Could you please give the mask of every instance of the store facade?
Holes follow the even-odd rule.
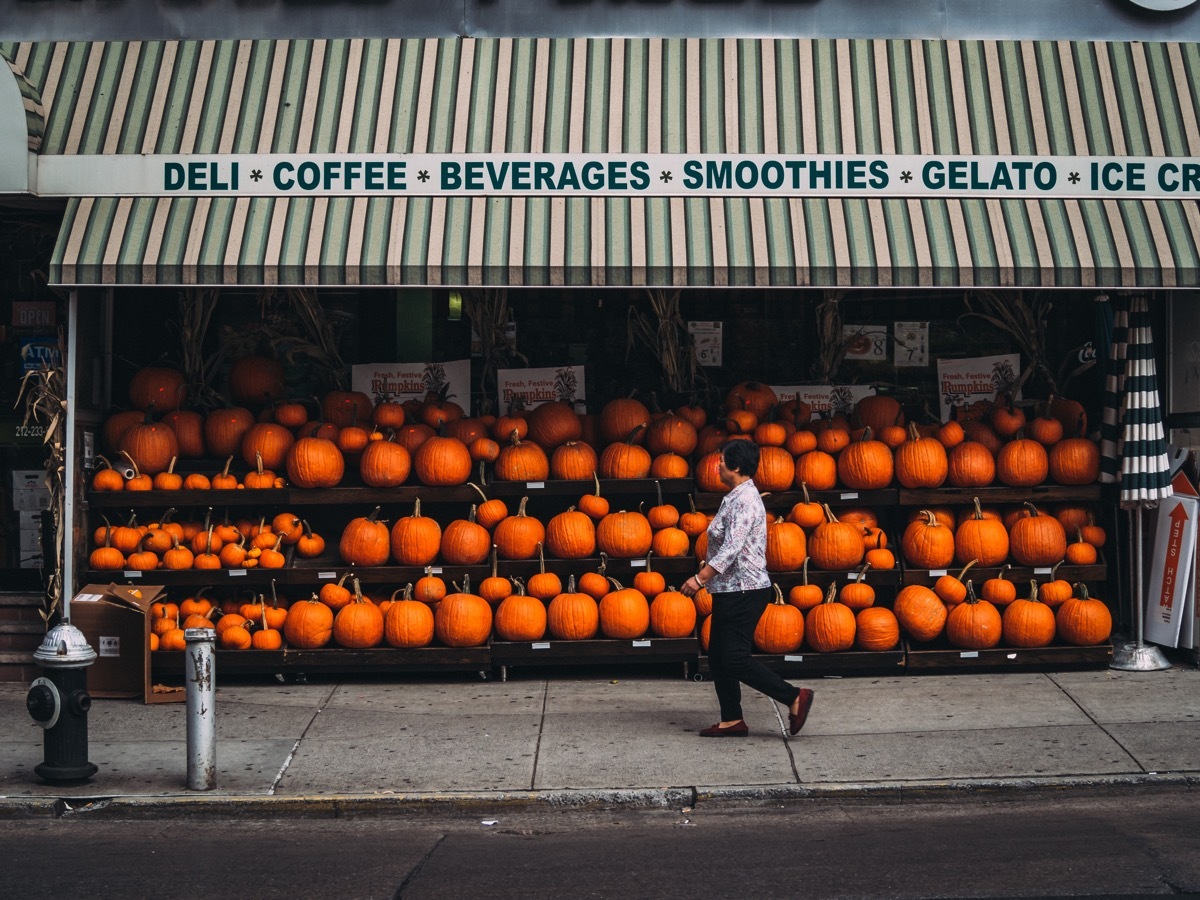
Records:
[[[215,289],[240,296],[290,289],[357,295],[364,320],[379,302],[398,321],[422,321],[452,293],[501,289],[536,296],[602,298],[678,288],[716,318],[736,319],[736,291],[762,296],[767,330],[788,316],[787,304],[811,309],[830,295],[935,309],[970,292],[1053,292],[1072,316],[1105,292],[1147,292],[1163,320],[1200,285],[1200,179],[1196,95],[1200,54],[1197,44],[1143,41],[781,38],[433,38],[0,43],[13,78],[0,97],[13,121],[19,96],[24,141],[4,144],[5,190],[61,200],[65,207],[48,279],[70,296],[68,484],[82,485],[89,471],[93,437],[122,394],[112,358],[125,352],[118,328],[125,304],[166,291]],[[89,520],[79,505],[80,491],[67,493],[64,583],[83,584]],[[517,165],[553,164],[541,180],[519,181]],[[415,342],[413,353],[446,352],[432,337]],[[730,383],[755,375],[745,360],[727,373]],[[796,383],[810,378],[807,369],[767,380]],[[370,164],[412,159],[402,173]],[[1091,323],[1065,342],[1087,344]],[[475,183],[459,167],[479,162]]]

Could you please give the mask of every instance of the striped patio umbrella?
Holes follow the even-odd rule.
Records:
[[[1173,494],[1154,355],[1153,339],[1146,296],[1116,297],[1111,345],[1108,352],[1104,407],[1101,431],[1101,482],[1120,484],[1120,502],[1123,509],[1147,509],[1156,507],[1159,501]]]

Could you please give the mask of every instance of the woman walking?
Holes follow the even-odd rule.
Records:
[[[741,737],[750,733],[741,709],[741,687],[742,683],[789,707],[789,733],[794,736],[803,728],[815,693],[809,688],[798,689],[752,657],[754,630],[773,594],[766,568],[766,512],[753,480],[761,456],[758,445],[748,440],[729,440],[720,449],[719,478],[730,488],[708,528],[707,561],[682,585],[682,592],[689,597],[706,585],[714,600],[709,645],[710,667],[720,707],[721,721],[698,732],[702,737]]]

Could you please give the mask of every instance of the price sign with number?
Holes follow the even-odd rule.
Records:
[[[719,321],[712,322],[688,321],[688,332],[692,337],[698,362],[702,366],[718,367],[722,366],[723,323]]]
[[[843,340],[845,344],[845,359],[866,362],[885,362],[889,361],[888,330],[886,325],[865,324],[867,325],[843,325]]]

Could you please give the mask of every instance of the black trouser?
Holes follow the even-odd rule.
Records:
[[[799,694],[799,690],[774,672],[752,657],[754,631],[774,592],[770,587],[746,591],[713,594],[713,617],[709,647],[710,667],[721,711],[721,721],[735,721],[743,718],[741,706],[741,683],[789,707]]]

